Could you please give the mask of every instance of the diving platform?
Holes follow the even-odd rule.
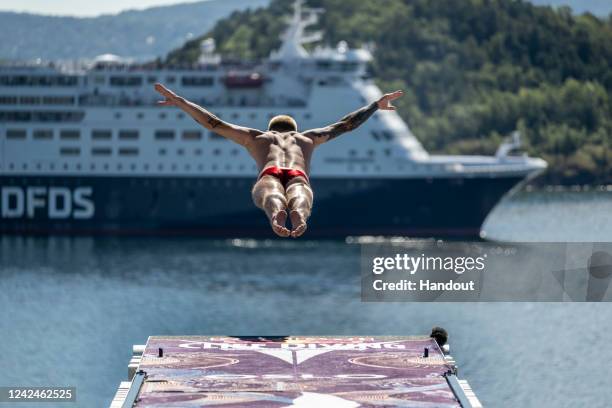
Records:
[[[175,337],[149,336],[146,346],[133,346],[133,356],[128,366],[128,381],[122,381],[109,408],[210,407],[260,407],[264,408],[287,407],[305,408],[326,407],[348,408],[357,407],[449,407],[477,408],[482,407],[466,380],[457,379],[457,367],[448,350],[445,340],[426,336],[407,337],[387,336],[332,337],[298,336],[228,337],[220,336],[191,336]]]

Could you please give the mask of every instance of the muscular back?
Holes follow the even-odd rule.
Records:
[[[298,132],[289,132],[267,131],[255,137],[247,146],[250,155],[255,159],[259,171],[269,167],[274,166],[301,170],[308,174],[310,169],[310,162],[315,145],[313,138],[305,136]]]

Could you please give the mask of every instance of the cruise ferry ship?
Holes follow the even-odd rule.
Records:
[[[266,60],[255,63],[225,61],[215,53],[213,39],[202,41],[200,61],[192,66],[134,63],[112,55],[104,55],[87,64],[32,63],[28,64],[6,63],[0,67],[0,233],[132,234],[196,234],[214,236],[274,236],[263,213],[251,201],[250,190],[258,173],[254,162],[243,148],[204,129],[178,109],[155,106],[159,96],[152,87],[158,81],[227,121],[264,130],[271,116],[287,113],[295,118],[300,129],[321,127],[374,100],[383,94],[366,73],[371,54],[367,48],[350,49],[344,41],[333,47],[314,47],[307,51],[303,44],[320,39],[320,33],[306,33],[305,28],[317,21],[319,10],[303,9],[298,2],[281,44]],[[313,156],[311,179],[316,198],[307,236],[386,235],[429,236],[477,236],[487,214],[510,189],[547,167],[543,160],[516,153],[516,142],[503,143],[495,156],[445,156],[428,154],[396,112],[378,112],[357,130],[319,148]]]

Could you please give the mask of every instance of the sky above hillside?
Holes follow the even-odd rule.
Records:
[[[5,11],[11,11],[26,12],[42,14],[82,16],[95,16],[100,14],[117,13],[129,9],[141,9],[149,7],[189,2],[197,1],[183,0],[184,1],[169,0],[91,0],[86,2],[79,0],[0,0],[0,10]],[[599,15],[605,16],[612,11],[612,0],[531,0],[537,4],[546,4],[555,5],[568,4],[578,13],[589,11]]]

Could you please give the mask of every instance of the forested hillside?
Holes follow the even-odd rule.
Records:
[[[586,14],[575,16],[566,8],[557,9],[537,6],[521,0],[381,0],[371,1],[349,0],[308,0],[308,5],[326,9],[319,24],[325,31],[324,42],[332,44],[345,39],[353,47],[372,41],[376,46],[371,71],[383,90],[402,88],[408,92],[398,103],[399,113],[406,119],[417,136],[430,151],[453,153],[493,153],[504,135],[516,129],[521,130],[528,153],[546,158],[551,167],[540,182],[572,184],[612,184],[612,22]],[[265,57],[278,43],[278,37],[285,24],[282,16],[290,12],[292,0],[273,0],[268,8],[251,11],[237,12],[217,23],[211,31],[198,39],[213,35],[224,55],[251,58]],[[169,62],[189,62],[198,57],[197,39],[168,55]]]
[[[150,59],[165,55],[168,51],[181,45],[189,38],[209,30],[219,18],[228,16],[232,11],[267,5],[269,0],[209,0],[165,6],[152,7],[144,10],[129,10],[117,14],[83,18],[0,11],[0,38],[4,39],[0,44],[0,59],[14,59],[23,60],[39,58],[52,60],[64,59],[91,58],[104,53],[111,53],[140,60]]]

